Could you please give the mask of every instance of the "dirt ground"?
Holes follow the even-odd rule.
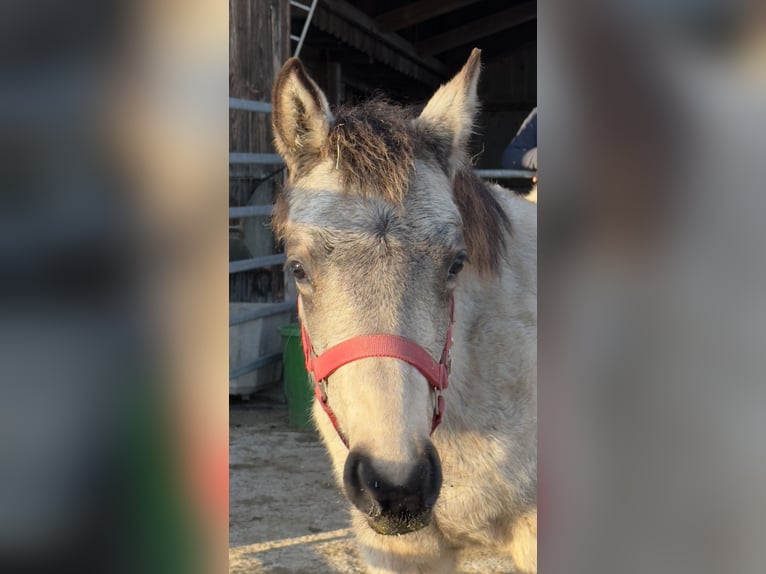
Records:
[[[332,477],[329,460],[315,430],[292,429],[288,424],[286,404],[272,397],[261,397],[246,403],[233,403],[230,407],[230,466],[229,573],[234,574],[360,574],[365,572],[349,528],[349,506]],[[472,554],[462,559],[460,572],[466,574],[513,573],[511,561]]]

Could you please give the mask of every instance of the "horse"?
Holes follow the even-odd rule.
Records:
[[[536,572],[537,349],[536,206],[502,187],[481,181],[472,170],[467,147],[477,112],[477,84],[480,72],[480,50],[474,49],[461,71],[437,90],[420,112],[378,98],[332,111],[325,96],[297,58],[288,59],[276,78],[272,98],[272,124],[276,148],[284,159],[289,173],[273,207],[272,228],[285,247],[287,274],[295,278],[306,363],[315,387],[313,418],[331,459],[335,478],[350,503],[352,529],[369,573],[455,573],[460,550],[477,546],[510,553],[519,572]]]

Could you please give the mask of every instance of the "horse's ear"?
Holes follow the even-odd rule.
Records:
[[[441,86],[431,98],[416,121],[418,125],[432,133],[439,134],[444,133],[449,140],[450,150],[450,160],[449,165],[454,165],[461,160],[461,156],[465,153],[468,141],[473,130],[475,117],[478,110],[477,87],[481,65],[480,58],[481,50],[474,48],[471,53],[468,60],[460,72],[447,83]]]
[[[309,77],[300,61],[296,58],[290,58],[284,65],[279,73],[274,85],[272,97],[272,123],[277,151],[286,159],[288,169],[292,172],[299,168],[302,160],[318,155],[322,146],[327,139],[333,119],[326,97],[313,80]]]

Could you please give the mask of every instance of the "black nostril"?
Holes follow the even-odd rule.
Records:
[[[351,451],[345,464],[343,481],[347,497],[358,508],[366,514],[373,516],[380,513],[380,509],[376,502],[375,496],[372,490],[376,486],[374,479],[371,483],[369,477],[372,471],[369,457],[362,452],[358,451]]]
[[[429,442],[422,451],[404,484],[390,484],[373,464],[373,459],[363,451],[353,451],[349,453],[344,469],[344,485],[347,497],[362,512],[373,518],[382,515],[386,516],[417,515],[428,511],[435,505],[442,483],[442,475],[439,457],[433,445]]]
[[[433,444],[429,441],[424,450],[424,458],[425,460],[423,474],[423,503],[426,508],[433,508],[439,495],[443,480],[440,460],[437,452]]]

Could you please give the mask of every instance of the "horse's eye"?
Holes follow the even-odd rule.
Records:
[[[453,278],[457,276],[462,270],[464,266],[465,260],[465,255],[460,253],[451,266],[449,270],[449,278]]]
[[[304,282],[307,278],[306,273],[301,263],[297,261],[292,261],[289,265],[290,270],[297,282]]]

